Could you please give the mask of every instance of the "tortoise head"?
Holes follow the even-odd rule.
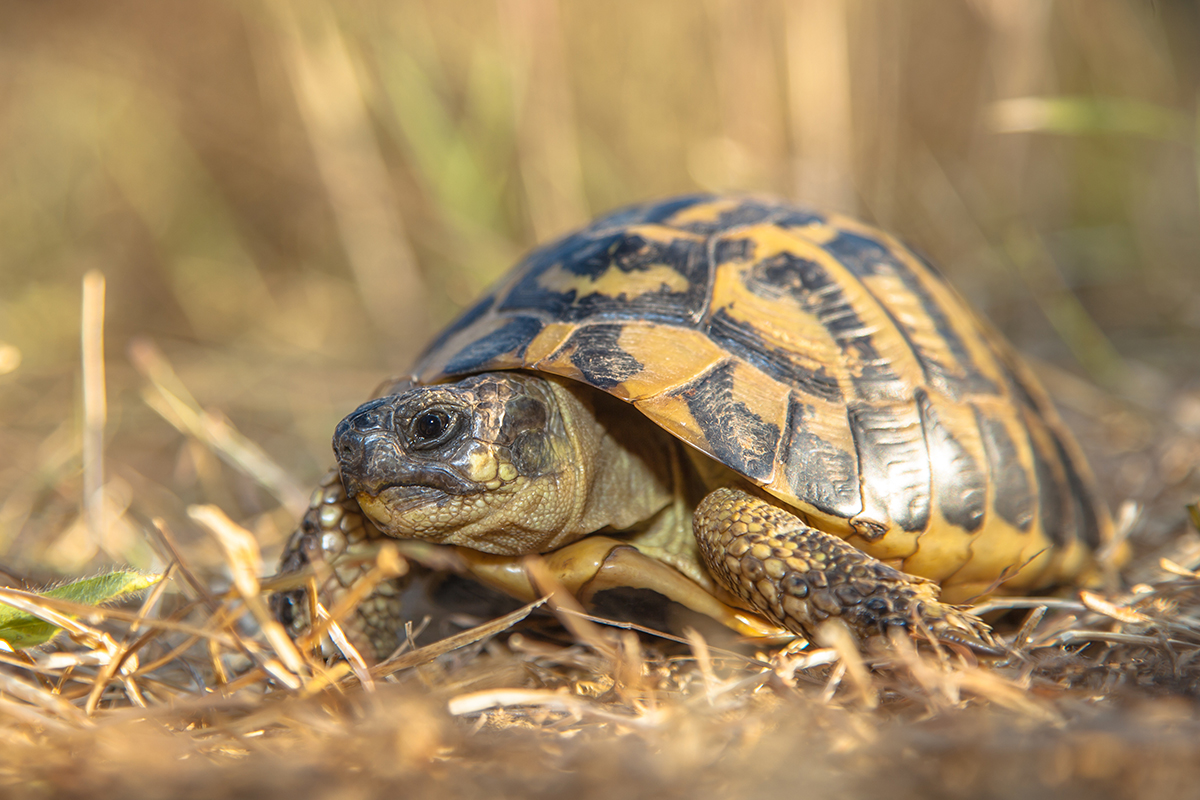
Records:
[[[547,550],[563,544],[562,533],[574,511],[573,463],[579,463],[576,438],[570,434],[556,387],[544,378],[522,373],[484,373],[450,384],[410,388],[366,403],[344,419],[335,430],[333,445],[345,487],[380,529],[393,536],[464,545],[487,552],[510,554]]]

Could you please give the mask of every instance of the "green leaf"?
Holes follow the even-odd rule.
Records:
[[[34,593],[40,596],[65,600],[76,603],[95,606],[124,599],[148,588],[162,579],[162,575],[142,573],[133,571],[116,571],[107,574],[75,581],[46,590]],[[12,650],[26,649],[46,643],[60,632],[60,628],[39,618],[8,605],[0,598],[0,641],[7,643]]]

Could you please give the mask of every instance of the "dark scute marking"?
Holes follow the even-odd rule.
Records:
[[[718,195],[700,193],[624,208],[597,220],[591,227],[595,229],[636,224],[663,224],[672,225],[695,233],[710,234],[735,227],[767,222],[786,227],[801,227],[825,221],[825,217],[811,210],[794,206],[786,202],[767,199],[744,198],[737,205],[722,212],[716,220],[708,222],[694,221],[680,226],[673,218],[681,211],[700,205],[716,202],[725,199]]]
[[[666,245],[658,241],[648,240],[636,234],[625,234],[616,239],[607,253],[607,261],[598,258],[599,268],[590,263],[583,266],[588,275],[598,275],[610,268],[615,267],[626,273],[647,270],[650,266],[665,263],[686,275],[689,258],[702,245],[690,239],[677,239]],[[575,271],[579,267],[572,262],[569,267]]]
[[[1062,546],[1067,540],[1067,525],[1075,523],[1070,518],[1071,509],[1068,498],[1064,496],[1064,489],[1049,460],[1051,454],[1042,451],[1037,438],[1030,436],[1030,444],[1033,449],[1034,469],[1036,478],[1042,527],[1049,540],[1056,546]]]
[[[752,479],[764,482],[771,478],[781,431],[776,424],[765,421],[735,397],[734,365],[728,361],[686,385],[671,392],[671,396],[683,399],[712,449],[712,454],[718,461]]]
[[[606,241],[592,238],[585,231],[572,234],[535,250],[513,269],[514,274],[524,275],[496,304],[499,312],[543,311],[555,319],[561,319],[574,302],[575,292],[555,292],[539,286],[539,281],[544,274],[578,253],[591,254]]]
[[[419,360],[423,362],[433,354],[439,351],[451,337],[472,325],[489,311],[496,300],[493,295],[489,295],[464,312],[431,343],[426,347]]]
[[[1078,539],[1096,548],[1100,541],[1100,529],[1092,499],[1062,442],[1058,433],[1045,417],[1052,412],[1022,377],[1020,373],[1005,362],[1005,373],[1015,398],[1026,410],[1028,416],[1036,420],[1053,442],[1054,453],[1042,452],[1035,447],[1035,461],[1044,528],[1054,544],[1061,545],[1071,539]],[[1057,459],[1064,471],[1065,486],[1050,466],[1052,459]]]
[[[1022,405],[1036,413],[1040,416],[1044,415],[1043,404],[1039,402],[1030,388],[1014,368],[1004,360],[1003,365],[1005,376],[1016,398]]]
[[[998,515],[1020,531],[1028,532],[1032,525],[1036,508],[1036,500],[1030,485],[1028,474],[1020,462],[1018,451],[1006,428],[1001,422],[986,415],[977,407],[973,406],[976,422],[981,434],[988,463],[988,469],[994,492],[993,505]]]
[[[499,312],[514,313],[538,311],[560,321],[579,321],[592,318],[611,319],[648,319],[686,325],[699,316],[706,303],[708,263],[705,242],[683,238],[665,242],[648,239],[624,229],[590,237],[583,231],[532,253],[517,269],[524,276],[496,306]],[[666,265],[683,276],[686,287],[682,292],[673,292],[665,283],[660,289],[631,296],[590,292],[580,294],[575,287],[559,292],[541,285],[544,274],[559,269],[582,278],[596,278],[613,268],[627,274],[645,270]]]
[[[862,499],[857,468],[853,455],[844,451],[810,431],[805,423],[816,410],[793,397],[789,404],[788,424],[782,454],[787,481],[796,497],[823,512],[839,518],[849,519],[862,512]]]
[[[571,242],[572,246],[556,251],[557,257],[549,264],[559,264],[563,269],[576,275],[596,278],[614,267],[626,273],[647,269],[651,264],[666,263],[673,265],[686,265],[688,250],[697,246],[692,240],[681,239],[665,244],[625,230],[621,230],[578,242]]]
[[[892,520],[906,531],[922,531],[928,527],[931,502],[930,494],[931,480],[929,457],[921,425],[898,425],[897,407],[876,407],[856,402],[849,405],[847,412],[851,430],[857,447],[863,493],[872,495],[886,507]]]
[[[986,476],[968,450],[954,437],[953,433],[940,418],[925,389],[917,389],[916,396],[923,429],[930,456],[934,491],[944,518],[949,522],[969,532],[978,531],[985,517],[987,497]]]
[[[1073,518],[1077,520],[1076,531],[1082,526],[1082,541],[1094,550],[1099,548],[1102,543],[1100,526],[1093,498],[1087,489],[1074,463],[1057,432],[1052,427],[1050,431],[1057,452],[1065,471],[1074,511]]]
[[[794,352],[768,344],[752,326],[731,318],[722,308],[710,320],[707,331],[710,338],[721,347],[758,368],[766,374],[809,395],[833,402],[840,402],[843,397],[837,378],[822,367],[814,369],[800,362]]]
[[[928,382],[955,400],[970,394],[997,395],[999,387],[980,371],[964,342],[950,322],[945,311],[907,265],[895,257],[883,243],[862,235],[844,232],[823,247],[859,278],[884,275],[898,277],[908,291],[914,295],[953,357],[954,363],[944,364],[938,357],[915,344],[911,338],[912,332],[893,316],[893,322],[901,329],[921,364]],[[936,278],[941,277],[929,262],[914,253]],[[886,296],[879,298],[886,310],[888,304]]]
[[[771,220],[780,213],[780,205],[776,203],[746,199],[736,205],[721,211],[714,220],[698,220],[685,223],[678,227],[691,232],[706,235],[711,235],[731,228],[751,225]]]
[[[788,228],[796,228],[825,223],[826,219],[824,215],[807,209],[794,207],[782,207],[779,214],[773,220],[777,226]]]
[[[573,334],[566,346],[572,348],[571,361],[582,373],[586,382],[598,388],[609,389],[625,381],[642,370],[643,364],[619,346],[618,342],[623,327],[613,324],[599,324],[583,327]]]
[[[882,243],[862,235],[843,231],[836,238],[824,245],[824,249],[833,255],[854,274],[863,277],[867,276],[900,274],[908,271],[901,262],[897,261]]]
[[[461,349],[447,365],[444,372],[448,375],[465,374],[487,368],[490,361],[503,354],[512,353],[520,357],[531,340],[541,331],[543,324],[540,320],[529,317],[515,317],[501,328],[484,336]]]
[[[714,250],[714,263],[718,265],[734,261],[748,261],[753,257],[756,247],[755,241],[748,238],[740,238],[732,239],[722,238],[717,241]]]
[[[658,224],[668,220],[678,212],[697,204],[709,202],[715,199],[714,195],[702,193],[678,196],[663,200],[635,204],[618,208],[596,219],[579,232],[590,237],[601,231],[641,224]]]
[[[858,368],[851,378],[857,392],[863,399],[875,402],[898,401],[909,397],[911,389],[880,355],[871,336],[863,334],[864,324],[837,282],[819,263],[787,253],[779,253],[758,263],[746,274],[746,288],[761,297],[776,299],[786,295],[792,297],[799,305],[818,319],[845,353],[853,356]]]
[[[834,285],[834,280],[818,262],[788,253],[780,253],[758,262],[747,275],[746,285],[749,290],[765,298],[775,299],[788,294],[807,308],[816,302],[813,296],[825,292],[840,294],[840,289]],[[841,296],[841,302],[846,302]]]
[[[596,223],[595,227],[605,227],[615,224],[668,224],[672,217],[681,211],[696,205],[713,201],[716,196],[706,193],[697,193],[639,205],[618,213],[604,217]]]

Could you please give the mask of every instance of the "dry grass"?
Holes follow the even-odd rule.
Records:
[[[1118,596],[1084,592],[1077,600],[1041,601],[1008,637],[1014,654],[1003,662],[980,665],[953,653],[917,650],[905,636],[864,655],[852,646],[796,650],[712,647],[694,630],[684,640],[608,627],[594,618],[583,633],[569,609],[557,611],[575,637],[528,607],[429,645],[405,651],[375,666],[315,657],[307,639],[292,645],[261,613],[258,552],[250,535],[206,507],[193,512],[226,546],[235,589],[215,598],[188,588],[186,560],[171,577],[178,601],[161,594],[135,613],[93,609],[71,628],[70,641],[32,654],[6,657],[0,694],[0,778],[13,796],[93,796],[99,791],[151,797],[258,796],[302,792],[306,796],[449,795],[552,796],[564,791],[591,797],[614,791],[702,797],[740,796],[744,793],[873,796],[882,790],[898,796],[1187,796],[1197,777],[1200,731],[1194,708],[1200,685],[1200,575],[1164,559],[1157,579]],[[1200,565],[1195,536],[1178,557]],[[44,599],[34,605],[79,612],[83,609]]]
[[[140,606],[85,610],[5,591],[8,601],[77,614],[54,645],[0,658],[0,784],[9,796],[525,796],[953,796],[1191,796],[1200,784],[1200,539],[1184,508],[1200,496],[1200,207],[1196,110],[1200,17],[1190,3],[982,0],[569,3],[541,0],[211,4],[0,2],[0,551],[11,588],[35,588],[118,564],[169,573]],[[1137,557],[1106,590],[1030,604],[1004,621],[1015,656],[985,666],[905,645],[862,656],[846,646],[787,652],[582,623],[563,608],[495,621],[461,620],[457,637],[404,651],[384,665],[325,661],[290,643],[265,612],[264,582],[327,460],[331,427],[527,247],[614,205],[696,188],[765,190],[872,218],[931,253],[961,290],[1031,355],[1090,453],[1114,508],[1133,500],[1142,513],[1126,517]],[[373,581],[404,571],[406,560],[381,552]]]

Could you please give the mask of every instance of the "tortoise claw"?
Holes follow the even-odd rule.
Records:
[[[919,626],[927,629],[930,636],[940,643],[964,646],[977,654],[998,657],[1008,656],[1008,650],[993,634],[990,627],[978,617],[964,609],[934,601],[918,603],[915,610]]]

